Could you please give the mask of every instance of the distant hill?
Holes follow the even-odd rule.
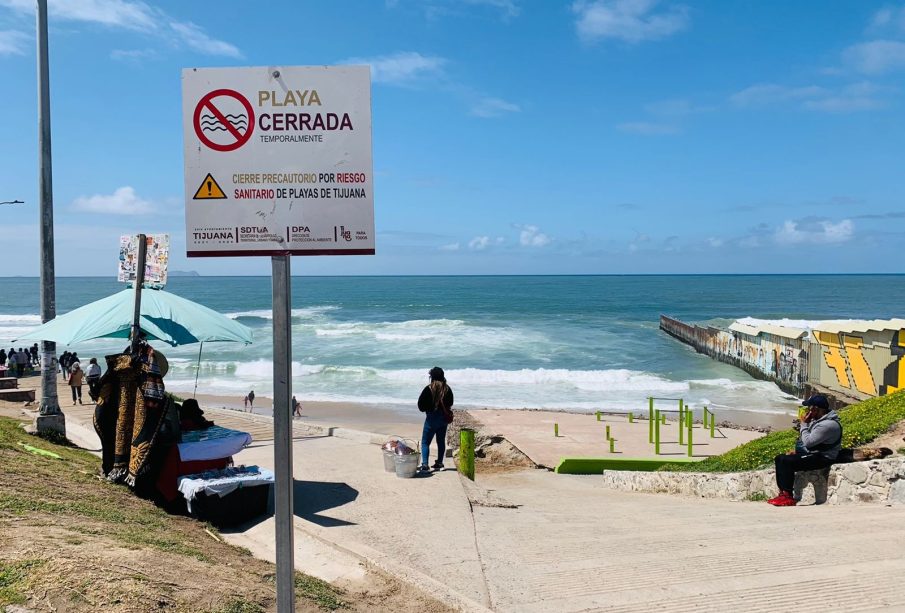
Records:
[[[177,277],[195,277],[202,276],[196,271],[190,271],[170,270],[168,272],[168,276]]]

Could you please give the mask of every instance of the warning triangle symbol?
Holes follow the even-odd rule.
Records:
[[[226,199],[227,197],[211,174],[209,172],[204,179],[193,197],[194,200],[207,199]]]

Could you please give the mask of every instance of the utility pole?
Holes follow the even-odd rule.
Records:
[[[49,85],[47,0],[37,0],[37,42],[39,115],[38,119],[39,139],[39,212],[40,218],[41,270],[40,275],[41,295],[40,300],[42,324],[55,318],[55,287],[51,139]],[[65,435],[65,417],[59,408],[56,374],[57,359],[54,342],[41,341],[41,385],[42,393],[38,416],[35,420],[35,428],[39,434],[56,433]]]

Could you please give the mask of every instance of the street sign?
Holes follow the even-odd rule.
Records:
[[[370,94],[370,74],[368,66],[319,66],[313,67],[185,68],[182,73],[185,170],[186,248],[188,257],[284,255],[370,255],[375,253]]]

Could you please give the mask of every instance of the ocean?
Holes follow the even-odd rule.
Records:
[[[294,277],[292,306],[293,390],[300,400],[355,402],[389,410],[411,409],[433,365],[444,367],[460,407],[564,409],[578,411],[644,409],[647,396],[683,398],[694,407],[787,413],[797,402],[771,383],[756,381],[741,371],[698,354],[657,330],[660,313],[690,322],[726,325],[736,318],[848,319],[904,317],[905,275],[762,276],[531,276],[437,277]],[[250,389],[263,396],[272,393],[271,287],[269,277],[172,277],[166,290],[209,306],[253,329],[254,344],[208,343],[202,349],[197,392],[242,398]],[[15,336],[40,323],[37,278],[0,278],[0,346],[10,347]],[[57,312],[61,314],[122,289],[112,278],[57,278]],[[171,348],[160,344],[172,367],[164,382],[170,391],[191,393],[194,388],[199,345]],[[123,341],[97,340],[75,347],[83,361],[123,349]]]

